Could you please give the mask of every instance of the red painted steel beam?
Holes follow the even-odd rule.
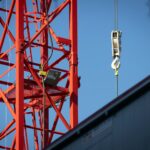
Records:
[[[12,15],[13,9],[15,4],[15,0],[12,0],[11,6],[9,11],[7,20],[3,31],[1,40],[0,41],[1,41],[0,44],[0,52],[1,52],[3,44],[6,34],[9,23]]]
[[[45,94],[47,98],[49,101],[49,102],[54,109],[55,111],[58,115],[62,121],[64,125],[65,125],[68,130],[70,130],[70,125],[69,125],[64,117],[59,111],[57,107],[51,98],[48,94],[46,90],[45,93]],[[42,91],[43,91],[43,87],[38,76],[35,72],[26,61],[24,61],[26,66],[30,71],[34,79],[37,83]]]
[[[54,30],[50,27],[49,28],[49,32],[50,32],[52,36],[55,40],[60,49],[65,53],[66,52],[64,48],[62,43],[60,41],[59,37],[55,34]]]
[[[38,138],[38,134],[37,130],[34,129],[34,137],[35,149],[38,150],[39,150],[39,147],[38,142],[39,142]],[[33,127],[36,128],[37,126],[36,120],[36,116],[34,108],[31,108],[32,113],[32,117]]]
[[[4,77],[7,73],[8,75],[8,71],[9,72],[13,69],[15,68],[15,64],[9,68],[4,72],[0,75],[0,78]]]
[[[7,66],[11,66],[11,67],[15,65],[15,64],[9,62],[3,61],[0,60],[0,64],[3,65]],[[33,63],[35,62],[30,62],[28,61],[29,64],[38,66],[38,64]],[[25,67],[24,66],[24,70],[28,72],[30,71]],[[34,71],[39,72],[39,70],[38,69],[34,69]]]
[[[25,0],[16,0],[16,150],[23,150],[24,148],[24,101],[23,103],[24,99],[24,54],[22,50],[24,42],[24,12]]]
[[[71,128],[74,128],[78,123],[78,52],[77,33],[77,0],[70,0],[70,31],[71,47],[70,64],[70,120]]]
[[[56,114],[54,122],[51,130],[54,131],[55,131],[58,123],[59,118],[60,117]],[[65,99],[65,97],[62,97],[62,99],[58,107],[58,110],[61,112]],[[52,132],[49,137],[48,142],[49,143],[51,143],[54,135],[54,133]],[[69,84],[69,80],[67,80],[66,85],[65,87],[68,88]]]
[[[0,139],[1,137],[2,136],[14,125],[15,121],[14,118],[3,130],[0,134]]]
[[[0,59],[0,63],[1,65],[12,66],[15,64],[4,61],[1,61]]]
[[[27,31],[27,39],[29,40],[31,36],[30,33],[31,29],[30,31],[29,23],[29,20],[27,16],[25,16],[25,18],[26,28],[25,28]],[[32,49],[30,44],[29,46],[29,50],[30,54],[28,57],[29,57],[32,62],[33,60],[32,53]],[[25,12],[27,12],[27,5],[25,1]],[[27,51],[25,51],[25,55],[27,55]]]
[[[62,11],[68,4],[69,2],[69,0],[66,0],[63,4],[51,13],[52,16],[50,17],[46,23],[42,26],[41,27],[37,33],[31,37],[30,41],[24,46],[24,49],[28,48],[31,43],[32,45],[32,43],[41,33],[48,25],[48,24],[54,20]]]
[[[8,61],[8,57],[8,53],[14,49],[15,47],[15,45],[13,45],[13,46],[4,52],[0,54],[0,59],[2,59],[6,61]],[[6,58],[7,58],[7,59],[3,59]]]
[[[15,48],[15,44],[12,46],[4,52],[0,54],[0,59],[2,59],[2,57],[8,57],[8,53],[14,49]],[[8,61],[8,60],[7,59],[7,61]]]
[[[46,70],[48,70],[52,68],[56,65],[60,63],[62,60],[66,59],[66,58],[69,54],[69,52],[63,55],[51,64],[52,65],[47,66]]]
[[[47,29],[46,27],[41,34],[41,43],[45,45],[42,47],[41,48],[40,53],[41,63],[41,67],[42,65],[44,72],[45,70],[45,68],[48,64],[48,37],[48,31],[49,25],[47,25]],[[45,90],[47,89],[43,88],[43,112],[42,110],[43,116],[43,149],[48,143],[48,137],[49,133],[44,130],[47,129],[49,128],[49,111],[50,110],[46,109],[46,99],[47,99],[45,95]],[[45,23],[46,21],[47,23],[48,15],[47,17],[49,9],[47,8],[46,8],[48,4],[47,5],[47,0],[42,0],[40,1],[41,5],[41,12],[43,13],[41,17],[41,18],[45,18],[41,21],[41,28]]]
[[[15,135],[12,141],[11,150],[14,150],[15,148],[16,141],[16,137]]]
[[[13,83],[0,80],[0,84],[5,85],[9,85],[10,87]]]
[[[52,0],[47,0],[47,8],[49,11],[52,1]]]
[[[34,47],[34,46],[37,47],[37,46],[41,47],[45,46],[44,44],[40,43],[32,42],[31,46]],[[67,52],[64,48],[63,50],[59,48],[53,47],[53,50],[60,51],[66,53]],[[52,49],[52,47],[48,45],[49,46],[46,46],[48,49]],[[28,41],[24,41],[27,43],[28,43]]]
[[[55,133],[53,134],[63,135],[65,133],[62,132],[50,130],[46,128],[45,127],[45,131],[48,132]],[[34,126],[25,125],[25,127],[36,130],[42,131],[43,129],[44,128],[32,127]]]
[[[15,131],[16,128],[14,127],[12,128],[4,134],[1,136],[0,135],[0,140],[1,140],[10,134],[14,131]]]
[[[8,55],[7,55],[4,53],[0,53],[0,59],[5,60],[3,61],[8,61]]]
[[[24,135],[25,137],[24,138],[25,142],[24,140],[25,146],[24,150],[25,148],[25,150],[29,150],[29,143],[28,139],[27,128],[25,126],[24,131]],[[25,125],[26,123],[26,118],[25,120]]]
[[[29,15],[34,13],[30,13],[28,12],[24,14],[26,16],[31,19],[38,21],[42,20],[41,19],[40,17]],[[0,11],[5,12],[9,12],[9,10],[8,9],[0,8]],[[13,11],[12,14],[15,15],[16,15],[16,11]],[[48,15],[51,16],[53,14]]]
[[[12,113],[16,117],[15,122],[16,126],[11,131],[8,124],[5,132],[0,133],[1,138],[6,138],[10,133],[15,134],[11,142],[12,149],[29,149],[30,142],[27,128],[30,128],[34,134],[34,138],[33,143],[37,150],[39,149],[43,138],[42,132],[43,132],[42,120],[43,116],[41,112],[43,105],[42,101],[43,93],[42,80],[38,74],[40,65],[46,63],[48,58],[48,50],[52,50],[52,46],[48,40],[48,32],[50,32],[54,41],[55,48],[53,47],[54,56],[50,62],[45,66],[44,70],[47,71],[51,69],[57,70],[61,72],[61,76],[58,83],[60,86],[52,87],[46,84],[45,96],[46,94],[46,109],[44,117],[45,119],[44,128],[47,134],[45,134],[45,139],[49,138],[49,141],[53,140],[53,136],[56,134],[61,135],[65,133],[56,130],[59,118],[68,131],[70,130],[78,124],[78,66],[77,33],[77,0],[64,0],[53,12],[51,7],[52,0],[31,0],[31,2],[23,0],[16,0],[15,11],[12,7],[12,4],[9,3],[10,10],[0,8],[0,11],[6,12],[8,16],[6,22],[0,17],[0,26],[3,31],[3,39],[6,40],[7,35],[13,41],[14,45],[10,48],[1,53],[0,54],[0,65],[5,68],[0,77],[4,77],[8,72],[12,73],[11,69],[16,72],[16,83],[9,82],[3,78],[4,81],[0,81],[3,87],[10,86],[5,90],[0,92],[0,102],[4,102]],[[69,9],[69,29],[70,37],[63,37],[57,32],[55,33],[50,25],[55,19],[58,16],[62,13],[64,9]],[[70,123],[68,123],[69,120],[65,118],[65,114],[60,111],[67,95],[70,99],[70,107],[68,108],[70,112]],[[51,109],[57,115],[51,121],[51,125],[52,129],[50,131],[48,123],[49,121],[48,111]],[[11,17],[16,18],[15,34],[11,26],[10,21]],[[12,60],[3,60],[14,53],[16,49],[15,57],[16,55],[16,63]],[[33,114],[32,123],[27,126],[28,122],[26,116]],[[62,66],[64,61],[69,63],[65,66]],[[14,105],[14,109],[10,108],[10,104]],[[5,47],[6,42],[3,42],[2,47]],[[41,138],[38,137],[38,133],[41,133]],[[46,17],[46,13],[50,9],[49,13]],[[43,145],[47,145],[47,139]],[[40,126],[36,125],[37,121]],[[35,110],[34,115],[32,109]],[[44,2],[47,2],[46,6]],[[66,82],[67,86],[64,85]],[[31,29],[35,28],[35,30]]]
[[[11,150],[12,148],[11,147],[3,146],[0,145],[0,148],[6,150]],[[12,149],[15,150],[17,149]]]
[[[0,11],[5,12],[9,12],[9,10],[1,8],[0,7]],[[34,16],[30,15],[29,15],[25,13],[24,15],[30,18],[34,19]],[[13,10],[12,14],[16,15],[16,12],[14,11]],[[38,17],[36,17],[36,20],[40,20],[40,18]]]
[[[15,44],[15,39],[11,31],[7,28],[7,30],[6,31],[13,43]],[[6,25],[2,18],[0,16],[0,22],[3,27],[4,29]]]
[[[8,108],[14,119],[16,119],[16,115],[9,102],[7,98],[1,89],[0,90],[0,95],[1,95],[3,100]]]
[[[51,143],[52,139],[55,133],[56,134],[54,131],[56,130],[56,127],[59,119],[59,115],[58,117],[57,113],[54,121],[53,126],[51,130],[52,130],[52,134],[51,132],[50,136],[48,140],[48,143]],[[60,103],[60,104],[58,108],[59,111],[61,112],[64,102],[64,98],[65,100],[64,96],[62,99],[63,99]]]
[[[71,45],[71,40],[70,39],[62,38],[64,37],[59,37],[57,36],[58,43],[61,43],[65,45]]]

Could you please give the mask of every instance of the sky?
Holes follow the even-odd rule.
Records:
[[[114,0],[101,0],[89,1],[83,0],[78,2],[78,31],[79,37],[78,41],[79,47],[79,74],[81,77],[81,87],[79,90],[79,117],[80,121],[87,117],[108,103],[116,97],[116,82],[115,78],[114,73],[111,67],[112,58],[111,45],[111,31],[114,30]],[[118,0],[118,23],[119,29],[122,33],[121,43],[122,48],[121,55],[121,66],[119,70],[119,95],[121,94],[141,80],[150,74],[150,66],[149,64],[150,56],[150,0]]]
[[[114,0],[78,0],[78,44],[79,72],[79,76],[81,76],[81,86],[79,89],[79,122],[83,121],[86,118],[99,109],[100,109],[115,98],[116,98],[116,82],[115,78],[114,73],[111,67],[112,58],[111,37],[111,31],[114,30]],[[122,41],[121,62],[121,66],[119,70],[119,95],[121,94],[150,74],[150,64],[149,66],[150,55],[150,0],[119,0],[118,7],[118,21],[119,29],[122,33]],[[62,20],[60,20],[61,25],[65,28],[69,27],[65,25],[64,20],[68,18],[64,15]],[[59,32],[60,28],[54,27],[56,33]],[[57,3],[55,3],[55,7],[57,7]],[[10,59],[14,59],[12,55]]]

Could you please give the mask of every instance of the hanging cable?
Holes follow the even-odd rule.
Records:
[[[52,48],[54,47],[53,42],[52,36],[49,29],[50,27],[49,23],[47,26],[49,38],[50,38],[51,49],[51,53],[47,60],[43,65],[43,69],[44,69],[46,65],[47,65],[51,58],[53,54],[54,49]],[[45,1],[46,14],[46,20],[48,23],[48,12],[46,3]]]
[[[49,57],[45,63],[44,62],[43,68],[43,70],[48,63],[52,57],[54,49],[53,50],[54,45],[53,47],[53,41],[52,36],[50,32],[51,31],[48,31],[50,39],[51,47],[51,53]],[[48,30],[50,27],[50,25],[48,25]]]
[[[50,30],[51,26],[48,23],[49,18],[48,15],[48,8],[49,10],[47,3],[46,3],[47,1],[45,0],[44,3],[45,11],[43,15],[44,15],[45,20],[44,20],[47,24],[47,28],[46,28],[48,31],[48,37],[50,41],[49,40],[51,47],[51,52],[47,59],[44,61],[40,68],[39,75],[41,76],[43,88],[43,108],[41,113],[42,113],[43,118],[42,122],[43,120],[43,129],[42,133],[43,137],[43,141],[41,142],[43,142],[41,146],[44,148],[45,144],[45,112],[46,96],[46,88],[45,84],[47,81],[49,85],[54,86],[57,84],[58,80],[58,79],[60,76],[61,72],[49,70],[50,71],[45,71],[48,64],[53,55],[54,50],[53,46],[54,48],[53,40]],[[46,80],[51,80],[51,85],[50,82]]]
[[[46,100],[45,93],[45,89],[44,76],[42,76],[42,80],[43,94],[43,149],[45,146],[45,108]]]
[[[114,29],[111,33],[112,49],[112,54],[113,60],[111,64],[111,66],[114,71],[114,72],[116,79],[116,93],[117,93],[116,95],[118,96],[118,81],[119,83],[118,78],[119,74],[120,62],[121,44],[121,33],[118,29],[118,0],[114,0]]]
[[[118,97],[118,87],[119,89],[118,85],[119,87],[118,80],[118,74],[116,77],[116,94]]]
[[[118,30],[118,0],[114,0],[114,29],[117,30]]]

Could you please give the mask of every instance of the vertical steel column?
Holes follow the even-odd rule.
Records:
[[[44,46],[40,48],[42,49],[40,51],[41,53],[41,63],[42,67],[45,63],[45,67],[47,66],[48,54],[48,28],[46,28],[41,34],[41,41]],[[41,26],[47,22],[47,17],[46,19],[47,15],[46,17],[48,9],[47,7],[46,9],[47,3],[47,1],[45,0],[41,0],[41,12],[43,16],[44,20],[42,20],[41,25]],[[45,109],[43,113],[43,118],[44,116],[43,121],[44,121],[43,124],[43,128],[45,129],[49,129],[49,110],[47,109]],[[45,147],[48,143],[48,132],[44,132],[43,138],[44,144],[43,142],[43,147]],[[43,102],[44,105],[44,101],[46,101],[45,99]],[[44,96],[45,98],[44,99],[47,97],[45,96]],[[46,2],[46,6],[45,4]]]
[[[23,150],[24,148],[24,101],[23,103],[24,99],[24,55],[23,50],[24,32],[24,7],[25,1],[23,0],[16,0],[16,44],[15,42],[16,46],[16,150]]]
[[[70,0],[70,31],[71,47],[70,64],[70,122],[71,128],[74,128],[78,123],[78,51],[77,34],[77,0]]]

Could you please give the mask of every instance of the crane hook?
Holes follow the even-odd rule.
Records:
[[[115,58],[112,62],[111,66],[114,71],[115,71],[115,75],[118,76],[118,71],[120,67],[120,61],[119,57],[115,57]]]

